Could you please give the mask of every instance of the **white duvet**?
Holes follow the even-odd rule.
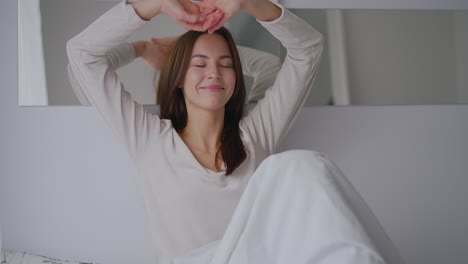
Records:
[[[231,221],[222,239],[206,245],[186,255],[174,258],[171,264],[264,264],[284,263],[305,264],[338,264],[357,263],[361,264],[380,263],[403,263],[402,259],[373,214],[360,196],[336,166],[322,154],[310,151],[290,151],[271,156],[263,162],[252,177],[242,197]]]

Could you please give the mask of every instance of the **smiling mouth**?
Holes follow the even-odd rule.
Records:
[[[219,92],[224,90],[224,87],[223,87],[219,85],[209,85],[207,86],[201,87],[201,89],[209,92]]]

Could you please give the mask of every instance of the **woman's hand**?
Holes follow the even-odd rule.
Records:
[[[161,6],[160,11],[174,18],[180,24],[187,29],[199,31],[205,31],[204,25],[209,26],[204,23],[210,14],[206,12],[202,13],[202,9],[198,5],[194,3],[189,0],[160,0]]]
[[[135,51],[135,56],[144,59],[146,63],[147,63],[153,68],[157,71],[160,71],[170,48],[170,44],[160,44],[155,38],[150,41],[137,41],[132,43]]]
[[[170,49],[175,42],[179,38],[176,36],[172,37],[162,38],[152,38],[151,41],[137,41],[132,43],[135,50],[135,56],[144,59],[146,63],[147,63],[153,68],[157,71],[161,71],[164,61],[167,56]]]
[[[147,56],[151,58],[145,59],[147,58],[143,57],[156,71],[161,71],[164,62],[172,45],[173,45],[178,38],[179,37],[170,37],[166,38],[152,38],[150,44],[148,44],[148,54]]]
[[[206,24],[209,35],[220,28],[232,17],[239,11],[246,2],[251,1],[259,1],[257,0],[200,0],[199,6],[204,8],[205,12],[218,12],[217,15],[213,16],[213,20]]]
[[[215,9],[221,10],[223,16],[215,23],[209,23],[213,26],[206,25],[210,34],[215,31],[221,27],[232,17],[241,9],[246,12],[258,19],[262,21],[271,21],[276,19],[281,16],[281,9],[274,4],[268,0],[201,0],[200,7],[205,9],[211,11]]]
[[[215,8],[204,8],[195,3],[194,3],[189,0],[141,0],[133,3],[136,12],[142,19],[149,20],[160,13],[164,13],[172,17],[185,28],[190,30],[203,31],[214,26],[219,19],[221,12]]]

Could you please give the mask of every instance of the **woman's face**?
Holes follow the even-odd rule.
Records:
[[[189,66],[183,82],[182,87],[188,112],[193,108],[209,111],[224,111],[224,107],[232,95],[235,87],[236,79],[236,75],[233,66],[233,60],[227,43],[222,36],[215,34],[204,34],[197,39],[194,46]]]

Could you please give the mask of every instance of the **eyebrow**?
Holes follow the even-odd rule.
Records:
[[[193,55],[191,58],[191,59],[195,58],[199,57],[197,58],[209,59],[209,57],[205,55],[199,54],[195,54],[197,55]],[[233,59],[231,55],[223,55],[218,58],[220,59]]]

